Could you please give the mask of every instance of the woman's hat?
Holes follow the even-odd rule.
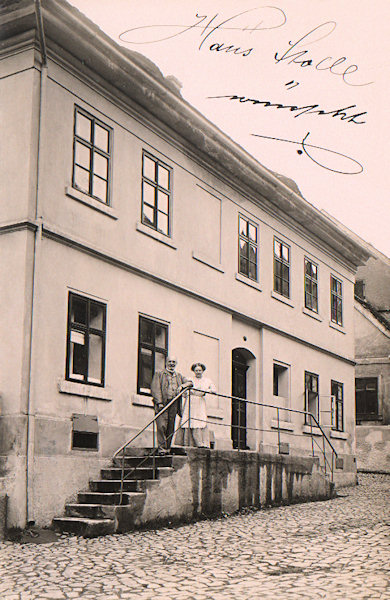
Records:
[[[197,362],[195,363],[191,366],[191,370],[194,371],[197,366],[201,367],[201,368],[203,372],[206,370],[206,366],[203,363]]]

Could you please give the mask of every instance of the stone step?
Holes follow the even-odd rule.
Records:
[[[125,449],[125,455],[131,457],[149,456],[153,452],[157,449],[151,447],[147,448],[143,447],[139,448],[130,446]],[[169,452],[166,456],[178,455],[182,456],[186,456],[186,451],[185,447],[172,447]]]
[[[54,528],[63,532],[74,533],[74,534],[86,537],[94,537],[111,534],[115,532],[115,521],[112,519],[107,519],[103,518],[99,519],[92,519],[84,517],[79,517],[65,516],[67,517],[53,518],[53,524]]]
[[[117,493],[108,493],[100,492],[89,491],[85,492],[79,492],[77,496],[79,504],[90,504],[113,505],[120,505],[120,494],[116,492]],[[122,496],[122,504],[125,505],[129,504],[129,497],[131,493],[124,493]]]
[[[65,505],[65,515],[71,517],[86,517],[92,519],[101,519],[113,516],[110,513],[113,508],[118,505],[114,504],[90,503],[70,503]],[[145,499],[145,493],[135,492],[130,494],[126,494],[123,498],[126,496],[126,506],[133,505],[137,505],[141,500]]]
[[[128,468],[124,470],[124,475],[127,480],[146,480],[157,479],[169,475],[173,471],[172,467],[160,467],[153,470],[152,468]],[[101,476],[103,480],[117,480],[121,478],[122,470],[118,467],[109,467],[101,470]]]
[[[119,492],[121,487],[121,481],[112,479],[104,479],[100,480],[90,481],[90,487],[91,491],[96,492],[112,493]],[[125,480],[123,483],[123,491],[128,492],[139,492],[144,490],[144,485],[147,483],[158,483],[158,480],[149,480],[144,479],[140,480]]]
[[[167,467],[172,466],[173,455],[168,455],[164,456],[124,456],[124,464],[125,468],[132,468],[141,467],[145,468],[149,467],[153,467],[153,463],[157,467]],[[116,467],[121,467],[122,463],[122,457],[117,457],[113,460]]]

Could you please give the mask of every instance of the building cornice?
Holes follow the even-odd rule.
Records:
[[[121,47],[76,9],[63,0],[42,0],[42,15],[48,55],[53,48],[61,47],[67,54],[67,58],[78,71],[93,71],[99,78],[115,88],[124,96],[144,109],[179,141],[203,156],[215,170],[225,179],[238,181],[249,192],[253,202],[274,212],[276,216],[287,216],[291,222],[300,226],[326,248],[354,268],[366,262],[370,254],[362,245],[352,239],[329,219],[271,172],[259,163],[180,96],[176,87],[164,77],[153,63],[141,55]],[[21,39],[26,32],[33,30],[38,48],[36,17],[33,0],[10,0],[0,13],[3,22],[0,46],[3,50],[15,37]]]

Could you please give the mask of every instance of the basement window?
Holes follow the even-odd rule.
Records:
[[[99,433],[98,428],[98,420],[96,416],[90,416],[86,415],[74,414],[72,417],[72,449],[91,450],[98,450],[98,437]]]

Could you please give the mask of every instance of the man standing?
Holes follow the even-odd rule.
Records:
[[[176,372],[177,361],[175,357],[169,356],[166,360],[166,369],[156,372],[153,377],[151,385],[151,389],[154,405],[155,414],[161,411],[181,390],[186,380],[180,373]],[[170,450],[174,429],[176,414],[181,415],[181,398],[170,406],[156,421],[157,429],[157,439],[159,448],[162,452]]]

